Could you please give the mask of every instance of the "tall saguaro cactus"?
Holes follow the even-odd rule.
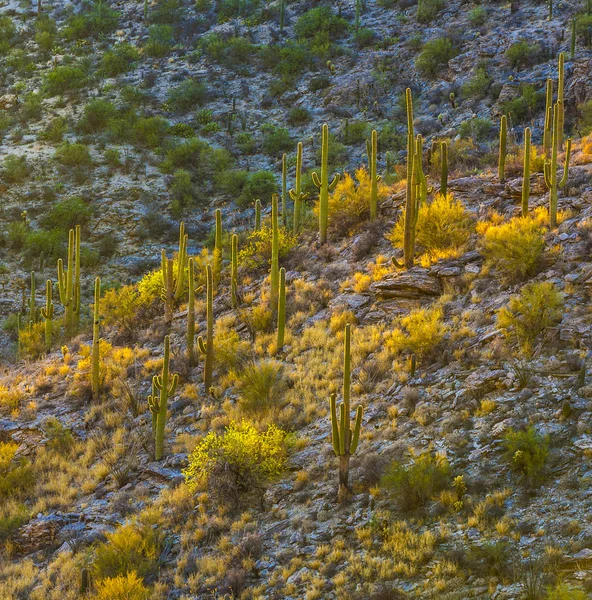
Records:
[[[447,193],[448,175],[448,144],[445,140],[440,143],[441,170],[440,194],[445,197]]]
[[[558,79],[557,102],[559,111],[557,124],[558,132],[558,148],[560,151],[563,145],[564,133],[564,66],[565,56],[563,52],[559,54],[558,63]]]
[[[563,177],[558,181],[557,177],[559,141],[560,137],[560,125],[561,103],[559,100],[554,106],[553,117],[553,127],[551,153],[550,159],[546,160],[544,166],[544,177],[545,183],[549,190],[549,203],[550,227],[555,229],[557,222],[558,188],[564,187],[567,183],[569,171],[569,164],[571,149],[571,137],[567,141],[566,146]]]
[[[68,241],[67,266],[65,270],[63,261],[60,257],[57,262],[58,278],[58,288],[60,301],[64,308],[64,330],[66,337],[71,337],[75,332],[80,306],[80,227],[76,225],[76,228],[69,231]]]
[[[287,229],[287,194],[288,196],[287,187],[287,154],[283,152],[282,159],[282,175],[281,198],[281,216],[282,226]]]
[[[31,272],[30,277],[30,288],[29,311],[29,325],[35,324],[37,321],[36,293],[35,272]]]
[[[279,278],[279,235],[278,212],[278,197],[275,193],[272,197],[272,213],[271,217],[272,225],[272,250],[270,276],[270,303],[272,307],[276,306],[278,296]]]
[[[185,232],[185,223],[181,221],[179,231],[179,247],[177,257],[177,276],[175,286],[175,295],[174,293],[175,300],[179,300],[184,295],[185,277],[185,271],[188,261],[187,252],[188,236]]]
[[[154,376],[152,382],[152,394],[148,398],[148,402],[150,410],[153,416],[153,424],[155,436],[155,458],[157,461],[162,459],[164,448],[164,438],[167,413],[167,409],[168,399],[174,395],[178,382],[178,374],[170,375],[169,369],[170,361],[170,339],[168,335],[164,337],[164,358],[161,376]]]
[[[500,123],[499,148],[498,167],[498,178],[500,183],[504,183],[505,179],[505,168],[507,152],[507,115],[502,115]]]
[[[231,307],[235,309],[238,305],[238,235],[233,233],[231,241]]]
[[[289,190],[289,194],[294,204],[293,233],[298,235],[300,228],[302,207],[303,203],[308,197],[308,193],[302,191],[301,186],[302,165],[303,145],[300,141],[297,146],[295,187]]]
[[[553,80],[549,77],[546,81],[546,97],[545,118],[543,136],[543,146],[545,157],[548,158],[550,153],[552,140],[553,118]]]
[[[52,333],[54,309],[54,305],[52,301],[53,289],[51,280],[47,279],[46,282],[46,300],[45,307],[42,307],[40,312],[45,324],[45,346],[48,351],[51,349],[52,341]]]
[[[164,318],[167,325],[171,323],[173,319],[173,314],[175,302],[174,269],[174,262],[172,258],[167,258],[166,251],[162,248],[161,255],[161,272],[163,288],[162,296],[161,296],[164,303]]]
[[[222,216],[221,209],[216,209],[215,214],[215,234],[214,257],[214,278],[216,282],[219,281],[222,265],[222,238],[223,234],[222,223]]]
[[[350,403],[351,381],[351,364],[350,349],[351,337],[350,326],[348,323],[345,327],[344,342],[344,365],[343,388],[343,400],[339,406],[339,416],[337,412],[336,395],[332,394],[330,400],[330,407],[333,449],[336,456],[340,458],[339,475],[339,499],[345,499],[350,492],[349,483],[349,472],[350,458],[357,449],[359,438],[363,413],[362,405],[357,407],[353,430],[351,426]]]
[[[261,203],[260,199],[256,199],[254,204],[255,208],[255,223],[254,230],[258,232],[261,228]]]
[[[369,171],[371,188],[370,199],[370,218],[375,219],[377,214],[378,202],[378,184],[382,178],[377,175],[377,131],[374,129],[371,134],[371,138],[370,142],[367,142],[367,150],[369,165]]]
[[[321,154],[321,167],[320,176],[315,172],[312,173],[312,179],[314,184],[319,190],[319,226],[320,240],[321,244],[326,243],[327,239],[328,215],[328,195],[336,186],[340,178],[339,174],[336,173],[329,184],[328,164],[329,138],[328,126],[325,122],[322,127]]]
[[[214,346],[214,342],[213,329],[214,325],[213,306],[213,282],[212,267],[208,264],[206,267],[206,318],[207,328],[205,342],[202,336],[198,336],[198,345],[201,353],[205,356],[203,376],[206,392],[208,394],[212,384],[213,374]]]
[[[286,275],[285,268],[283,266],[279,272],[279,292],[278,299],[277,322],[277,352],[281,351],[284,345],[286,313]]]
[[[524,133],[524,154],[523,171],[522,194],[522,216],[525,217],[528,215],[528,210],[530,191],[531,144],[531,129],[526,126]]]
[[[196,362],[195,343],[195,287],[194,264],[194,259],[189,257],[188,266],[188,299],[187,322],[186,341],[188,362],[190,367],[194,366]]]
[[[100,278],[96,277],[95,281],[93,315],[93,331],[91,367],[91,386],[93,398],[97,402],[100,392],[100,305],[100,301],[101,287]]]

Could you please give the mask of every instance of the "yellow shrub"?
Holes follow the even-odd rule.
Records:
[[[259,230],[253,231],[248,236],[246,245],[243,249],[239,251],[238,259],[239,265],[253,269],[257,269],[270,264],[272,249],[272,227],[263,225]],[[279,253],[280,259],[284,257],[297,245],[297,238],[287,228],[279,227]]]
[[[96,600],[148,600],[149,596],[149,590],[144,586],[142,581],[133,570],[125,576],[121,575],[113,578],[106,578],[100,581],[97,586]]]
[[[0,385],[0,411],[6,411],[10,412],[14,411],[18,411],[22,399],[24,395],[22,391],[14,386],[8,387],[4,385]]]
[[[493,266],[499,271],[503,278],[510,281],[519,280],[536,273],[539,267],[544,247],[544,230],[536,218],[526,217],[528,218],[516,217],[505,223],[498,225],[492,225],[482,228],[483,232],[481,247],[484,255],[489,266]]]
[[[447,327],[443,321],[443,313],[440,307],[413,310],[409,315],[398,320],[392,332],[386,336],[386,346],[395,353],[406,352],[415,354],[419,357],[426,356],[440,343],[447,331]]]
[[[19,336],[20,352],[21,356],[31,359],[36,359],[43,355],[46,351],[45,340],[45,327],[44,322],[39,322],[25,327],[19,331]]]
[[[345,173],[329,197],[328,210],[329,224],[340,236],[349,232],[359,223],[369,216],[371,190],[370,176],[366,168],[362,167],[355,172],[356,183],[349,173]],[[390,187],[379,181],[377,195],[379,204],[387,198],[390,192]]]
[[[429,261],[458,255],[459,251],[468,241],[473,227],[471,218],[461,202],[456,200],[450,193],[445,196],[438,194],[431,203],[421,205],[418,216],[416,234],[416,242],[425,252]],[[405,216],[402,214],[388,238],[396,248],[403,245]]]

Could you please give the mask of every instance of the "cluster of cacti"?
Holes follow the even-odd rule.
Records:
[[[164,358],[161,376],[154,376],[152,382],[152,393],[148,398],[148,403],[153,419],[153,429],[155,440],[155,460],[161,460],[164,450],[164,437],[167,412],[167,407],[168,399],[174,395],[178,382],[178,374],[170,375],[169,369],[170,361],[170,339],[168,335],[164,337]]]
[[[440,191],[440,195],[446,196],[447,192],[448,176],[448,144],[445,140],[440,143],[441,172]]]
[[[505,169],[507,153],[507,115],[502,115],[500,123],[499,144],[498,169],[498,178],[500,183],[504,183],[505,179]]]
[[[208,264],[206,267],[206,337],[205,341],[202,336],[198,336],[198,346],[200,351],[205,357],[203,373],[203,377],[206,393],[209,393],[212,384],[213,376],[214,347],[213,330],[214,326],[213,305],[213,280],[212,267]]]
[[[285,268],[281,267],[279,273],[279,291],[278,296],[277,319],[277,351],[281,351],[284,345],[285,333],[286,307],[286,275]]]
[[[358,444],[363,413],[362,405],[357,407],[353,430],[351,426],[350,403],[351,381],[351,363],[350,350],[351,336],[350,325],[346,324],[344,334],[344,363],[343,386],[343,399],[339,406],[339,416],[337,412],[336,395],[332,394],[330,400],[330,409],[332,433],[332,441],[334,453],[340,458],[339,475],[339,498],[345,498],[349,493],[349,468],[350,458],[354,453]]]
[[[562,103],[559,99],[553,108],[553,120],[552,137],[550,158],[547,159],[544,164],[544,180],[546,185],[549,189],[549,205],[550,227],[555,229],[557,222],[558,188],[562,188],[566,185],[568,178],[571,147],[571,139],[567,139],[564,164],[564,170],[562,178],[558,181],[557,175],[558,163],[558,153],[560,146],[560,133],[561,129],[560,120],[560,115],[562,111]]]
[[[94,401],[98,400],[100,392],[100,329],[100,297],[101,289],[100,278],[96,277],[95,281],[93,315],[93,329],[91,364],[91,387]]]
[[[67,269],[64,269],[63,259],[59,258],[57,263],[58,277],[58,288],[60,300],[64,308],[64,331],[67,338],[72,336],[75,332],[78,326],[80,309],[80,227],[78,224],[74,229],[70,230],[68,238]]]
[[[367,142],[367,151],[369,166],[369,173],[371,186],[370,203],[370,218],[375,219],[377,214],[378,202],[378,184],[382,178],[377,175],[377,130],[372,130],[370,142]]]
[[[270,280],[270,304],[273,308],[277,302],[279,286],[279,234],[278,211],[278,197],[275,193],[272,197],[272,212],[271,216],[272,234],[272,248],[271,257]]]
[[[521,209],[523,218],[527,216],[528,212],[530,189],[530,179],[531,145],[531,129],[527,126],[524,131],[523,168],[522,197]]]
[[[295,187],[289,190],[289,195],[293,202],[293,230],[294,234],[298,234],[300,228],[302,208],[303,202],[308,198],[308,193],[302,191],[301,186],[302,156],[303,150],[303,146],[300,141],[297,146],[295,183]]]
[[[328,126],[325,122],[322,127],[321,154],[321,165],[320,176],[315,172],[312,173],[312,179],[314,184],[319,190],[319,226],[320,240],[321,244],[326,243],[327,239],[328,215],[328,195],[336,186],[340,178],[339,174],[336,173],[329,184],[328,162],[329,142],[329,135]]]
[[[175,262],[173,258],[167,258],[166,251],[162,248],[161,255],[161,273],[163,290],[162,295],[162,299],[164,303],[164,311],[165,321],[168,325],[172,322],[175,303],[183,296],[185,285],[185,273],[188,261],[187,254],[187,250],[188,236],[185,232],[184,222],[180,224],[179,246],[177,257],[177,261],[176,278],[175,275]]]
[[[404,225],[404,240],[403,244],[404,260],[403,265],[393,258],[393,262],[397,268],[411,268],[414,263],[416,227],[421,203],[427,200],[427,182],[423,170],[423,141],[421,135],[414,136],[413,119],[413,111],[411,91],[408,87],[406,93],[407,123],[408,128],[407,141],[407,180]]]

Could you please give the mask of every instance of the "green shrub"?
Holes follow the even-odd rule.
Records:
[[[128,575],[122,575],[112,578],[106,578],[99,581],[97,585],[96,595],[94,596],[95,600],[149,600],[150,596],[150,590],[143,585],[142,579],[138,578],[136,573],[133,571],[126,574]]]
[[[445,196],[437,194],[431,203],[422,203],[419,210],[416,228],[416,243],[425,251],[427,258],[431,261],[458,255],[459,251],[468,241],[473,228],[473,224],[469,214],[461,202],[457,200],[450,193]],[[389,237],[395,247],[403,246],[404,230],[404,216],[402,214]]]
[[[475,26],[480,26],[486,23],[487,17],[487,12],[483,6],[477,6],[470,10],[468,15],[470,23]]]
[[[214,498],[236,505],[243,499],[253,495],[260,501],[267,484],[281,475],[286,467],[288,456],[288,439],[286,433],[271,424],[262,434],[250,423],[244,421],[239,425],[232,421],[222,434],[211,432],[199,443],[189,458],[189,466],[183,472],[190,490],[207,489]]]
[[[93,567],[97,579],[112,578],[135,572],[142,578],[151,573],[155,572],[157,568],[157,562],[161,552],[163,544],[161,529],[154,526],[158,523],[156,515],[145,516],[145,522],[139,521],[123,525],[113,532],[106,534],[107,541],[97,547]]]
[[[117,109],[113,103],[107,100],[101,99],[94,99],[84,106],[82,118],[78,121],[78,129],[84,133],[98,133],[104,130],[112,119],[116,117],[118,113]]]
[[[0,55],[5,55],[11,50],[13,41],[16,35],[16,29],[12,20],[9,16],[3,14],[0,18]]]
[[[148,56],[156,58],[161,58],[167,55],[172,48],[174,40],[173,29],[170,25],[160,25],[156,24],[149,27],[148,38],[145,49]]]
[[[287,387],[287,383],[284,373],[284,367],[281,362],[270,359],[264,359],[257,362],[249,363],[242,368],[236,375],[236,386],[238,393],[238,402],[240,409],[247,413],[256,413],[278,407],[283,403],[283,397]]]
[[[491,138],[493,131],[493,123],[488,119],[477,117],[462,122],[459,128],[459,134],[461,138],[469,138],[477,142],[481,142],[486,141]]]
[[[157,4],[150,7],[148,17],[150,23],[173,25],[178,24],[182,17],[183,5],[182,0],[160,0]]]
[[[211,181],[219,174],[223,172],[232,166],[233,160],[230,154],[225,149],[219,148],[212,148],[206,141],[196,138],[192,138],[169,148],[161,165],[162,170],[167,173],[171,173],[178,169],[185,169],[191,172],[193,178],[199,181],[204,180]]]
[[[371,45],[375,42],[377,38],[377,34],[372,30],[368,28],[361,28],[355,32],[354,37],[356,44],[359,48],[363,48],[367,47]]]
[[[67,141],[61,144],[56,150],[54,154],[54,159],[62,165],[68,167],[90,166],[92,163],[92,159],[88,148],[86,145],[79,143],[71,143]]]
[[[585,591],[577,588],[575,588],[568,584],[559,582],[548,590],[545,600],[588,600],[589,596]]]
[[[178,217],[188,208],[193,204],[195,197],[195,191],[191,179],[190,173],[187,170],[179,169],[174,172],[170,186],[172,201],[171,207],[173,214]]]
[[[418,5],[417,18],[418,22],[423,24],[430,23],[436,19],[437,15],[445,6],[445,0],[422,0]]]
[[[251,61],[251,58],[255,56],[257,48],[246,39],[239,37],[232,37],[225,39],[217,34],[209,34],[201,38],[200,47],[209,60],[222,64],[228,68],[238,70]]]
[[[493,81],[493,80],[488,73],[485,66],[479,66],[476,70],[474,76],[469,81],[462,85],[461,92],[464,97],[472,99],[483,99],[486,95]]]
[[[261,9],[261,0],[244,0],[244,2],[237,3],[235,0],[220,0],[217,4],[217,10],[218,20],[220,23],[225,22],[234,18],[241,16],[245,17],[254,15]]]
[[[331,85],[331,81],[329,77],[321,75],[322,76],[314,77],[309,82],[309,89],[312,93],[325,89]]]
[[[578,120],[578,127],[582,134],[583,135],[587,135],[592,132],[592,100],[587,102],[579,105],[578,108],[579,117]]]
[[[420,54],[416,60],[415,65],[419,73],[423,76],[432,79],[441,74],[443,70],[447,68],[448,62],[458,54],[450,39],[443,37],[426,42]]]
[[[51,120],[43,131],[39,135],[40,139],[50,142],[58,143],[62,141],[64,135],[68,129],[67,121],[62,117],[56,117]]]
[[[40,119],[42,115],[42,98],[40,94],[32,92],[25,94],[20,110],[20,118],[24,123],[28,123],[32,121],[36,121]]]
[[[368,138],[369,125],[367,121],[348,121],[348,122],[344,130],[344,143],[350,145],[356,145],[365,142]]]
[[[21,183],[28,177],[29,169],[25,156],[19,156],[14,154],[10,154],[3,159],[2,179],[8,183]]]
[[[187,112],[194,109],[197,106],[201,106],[206,102],[207,96],[207,87],[205,83],[194,79],[187,79],[174,88],[169,91],[168,98],[172,110],[179,112]]]
[[[544,106],[545,100],[545,93],[541,90],[536,90],[531,84],[523,84],[520,89],[520,96],[503,103],[502,108],[502,112],[512,119],[514,123],[522,122],[530,118]]]
[[[266,154],[273,156],[278,156],[285,152],[293,151],[295,143],[289,133],[288,129],[269,124],[265,124],[260,128],[263,134],[262,151]]]
[[[163,143],[170,130],[169,122],[163,117],[159,116],[151,117],[139,117],[131,122],[131,130],[123,131],[119,138],[121,140],[131,139],[135,144],[153,149],[159,148]]]
[[[80,67],[70,66],[59,66],[48,72],[45,78],[44,89],[48,96],[52,96],[61,95],[74,92],[80,90],[86,85],[87,79],[86,73]]]
[[[138,60],[140,56],[138,49],[134,46],[127,43],[116,44],[112,49],[106,51],[101,58],[101,72],[108,77],[113,77],[128,72]]]
[[[501,308],[498,312],[498,324],[506,336],[512,343],[516,342],[523,352],[529,354],[532,350],[532,346],[536,341],[548,328],[556,325],[562,321],[564,302],[563,294],[550,282],[531,282],[523,287],[518,296],[513,296],[509,301],[507,306]]]
[[[307,123],[311,120],[311,116],[309,110],[304,107],[294,107],[289,111],[287,119],[288,124],[292,126],[296,126],[303,125]]]
[[[29,520],[29,511],[25,505],[18,501],[12,500],[1,502],[0,505],[0,542],[8,539],[24,524]]]
[[[258,171],[249,174],[246,179],[240,196],[237,199],[237,203],[242,207],[247,207],[256,199],[260,199],[263,205],[270,201],[273,194],[278,192],[278,185],[274,173],[267,171]]]
[[[294,26],[294,32],[298,39],[303,39],[307,41],[312,40],[320,34],[326,33],[331,41],[343,36],[347,32],[348,24],[346,20],[334,14],[332,8],[326,4],[309,10],[299,17]]]
[[[28,460],[24,458],[17,458],[16,454],[18,447],[17,443],[7,442],[0,442],[0,498],[19,498],[26,494],[35,484],[35,478],[33,469]],[[7,388],[1,388],[0,393],[5,393]]]
[[[541,48],[537,43],[531,44],[525,40],[521,40],[514,43],[506,50],[506,57],[513,69],[519,70],[524,67],[536,64],[541,59]]]
[[[537,219],[517,217],[506,223],[487,226],[483,234],[481,249],[486,259],[487,264],[497,269],[502,277],[509,281],[518,281],[535,274],[539,269],[544,247],[544,231]]]
[[[342,165],[348,161],[349,155],[347,147],[336,138],[334,134],[329,133],[329,140],[328,163],[329,169],[334,169],[337,167]],[[316,149],[315,157],[317,166],[321,164],[322,150],[320,140],[320,134],[317,142],[315,145]]]
[[[119,18],[119,13],[106,4],[103,0],[96,0],[84,6],[86,9],[84,12],[72,15],[67,19],[64,31],[64,35],[68,40],[79,39],[85,39],[91,37],[97,37],[111,33],[117,29]]]
[[[40,221],[43,227],[50,230],[55,229],[66,232],[78,225],[85,227],[90,220],[92,211],[82,199],[78,197],[70,197],[55,204],[42,216]]]
[[[257,150],[257,145],[255,140],[252,134],[247,132],[241,132],[235,137],[235,142],[237,147],[243,154],[250,155],[255,154]]]
[[[419,358],[430,355],[441,342],[448,329],[443,319],[443,310],[438,307],[414,309],[407,315],[396,319],[393,325],[393,330],[385,339],[386,347],[396,354],[403,352],[414,354]]]
[[[381,486],[393,492],[399,500],[401,508],[406,511],[411,511],[420,509],[439,492],[451,485],[451,471],[446,457],[431,451],[426,451],[414,457],[413,461],[408,467],[398,462],[393,463],[381,480]]]
[[[510,428],[505,434],[504,439],[505,457],[511,469],[523,477],[526,484],[530,486],[538,484],[544,479],[547,456],[549,443],[548,436],[544,436],[537,433],[534,427],[530,426],[526,430],[517,432]]]

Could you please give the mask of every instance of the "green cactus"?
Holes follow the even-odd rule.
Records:
[[[367,140],[367,151],[369,166],[369,171],[371,187],[370,202],[370,218],[375,219],[377,214],[378,202],[378,184],[382,178],[377,173],[377,130],[372,130],[370,143]]]
[[[301,186],[302,159],[303,149],[302,142],[299,142],[297,146],[296,168],[295,183],[295,188],[290,189],[289,194],[294,204],[293,232],[295,235],[299,233],[301,221],[302,205],[304,201],[308,198],[308,193],[302,191]]]
[[[282,33],[284,29],[285,21],[285,0],[280,0],[280,10],[279,19],[280,33]]]
[[[52,297],[53,289],[51,280],[46,280],[46,306],[41,308],[41,315],[45,322],[45,342],[46,350],[50,351],[52,343],[52,332],[54,309],[54,305],[52,301]]]
[[[316,172],[312,172],[312,178],[314,185],[320,190],[319,199],[319,223],[320,243],[323,244],[327,241],[328,213],[328,193],[334,189],[341,176],[336,173],[329,184],[328,163],[329,133],[326,122],[322,127],[321,165],[320,178]]]
[[[35,273],[31,271],[30,278],[30,298],[28,303],[29,307],[29,327],[37,322],[38,311],[36,305],[36,290]]]
[[[188,236],[185,232],[185,226],[184,222],[181,222],[179,232],[179,247],[177,255],[177,276],[175,286],[175,292],[174,297],[176,301],[180,300],[185,291],[185,278],[188,261],[187,252]]]
[[[272,197],[272,213],[271,217],[272,233],[272,250],[270,274],[270,305],[274,308],[277,304],[279,281],[279,235],[278,212],[278,197],[275,193]]]
[[[96,277],[95,281],[93,315],[93,328],[91,378],[91,386],[93,398],[97,402],[100,392],[100,342],[99,338],[100,332],[100,297],[101,289],[100,278]]]
[[[60,300],[64,308],[64,331],[67,338],[72,336],[76,329],[80,307],[80,227],[76,225],[76,228],[69,231],[67,261],[67,269],[64,269],[63,261],[60,257],[57,262],[58,278],[58,288]]]
[[[212,385],[213,373],[214,349],[214,341],[213,330],[214,326],[213,303],[213,278],[211,265],[206,265],[206,293],[207,297],[206,306],[206,319],[207,323],[206,340],[201,336],[198,337],[198,346],[201,352],[205,357],[203,376],[206,392],[208,394]]]
[[[174,262],[172,258],[167,258],[166,251],[162,248],[161,255],[161,271],[163,290],[161,297],[164,303],[164,316],[165,322],[168,326],[172,322],[175,303],[174,294],[175,294],[174,277]]]
[[[281,199],[281,216],[282,226],[287,229],[287,162],[287,155],[285,152],[282,156],[282,176]]]
[[[530,190],[530,179],[531,157],[531,129],[526,126],[524,133],[524,153],[523,172],[522,195],[522,216],[525,217],[528,215],[528,210]]]
[[[559,113],[558,116],[558,127],[557,138],[559,151],[563,147],[564,133],[564,63],[565,57],[564,53],[560,53],[558,60],[558,80],[557,101]]]
[[[164,450],[164,439],[168,399],[174,395],[178,382],[178,374],[170,375],[169,371],[170,359],[170,339],[168,335],[164,337],[164,357],[162,371],[162,375],[153,377],[152,387],[153,393],[148,399],[150,410],[153,416],[153,426],[155,423],[155,460],[161,460]]]
[[[358,444],[363,413],[363,408],[359,405],[356,410],[356,415],[353,429],[351,428],[350,403],[351,379],[351,369],[350,346],[351,339],[350,324],[346,324],[344,338],[344,367],[343,390],[343,399],[339,407],[339,415],[337,414],[336,395],[332,394],[330,400],[330,408],[332,431],[332,439],[334,454],[340,458],[339,477],[339,498],[345,498],[349,493],[349,466],[350,458],[354,453]]]
[[[90,572],[88,568],[82,568],[80,574],[80,580],[79,591],[81,595],[85,595],[89,593],[90,587]]]
[[[22,316],[20,312],[16,314],[17,326],[17,356],[21,357],[21,340],[22,320]]]
[[[544,178],[546,186],[549,188],[549,203],[550,227],[555,229],[557,222],[558,188],[564,187],[567,183],[569,171],[569,164],[571,148],[571,138],[567,139],[563,175],[560,181],[557,180],[557,174],[558,162],[557,157],[560,144],[559,140],[560,136],[560,125],[561,103],[559,100],[554,106],[553,117],[553,125],[551,155],[550,159],[546,160],[544,166]]]
[[[546,98],[545,119],[543,137],[543,146],[545,157],[548,158],[550,154],[552,137],[553,119],[553,80],[549,77],[546,81]]]
[[[281,351],[284,345],[286,313],[286,274],[285,269],[283,266],[279,272],[279,293],[278,298],[277,321],[277,352]]]
[[[261,203],[260,199],[256,199],[255,202],[255,225],[254,230],[258,232],[261,228]]]
[[[499,147],[498,168],[498,178],[500,183],[504,183],[505,179],[505,168],[507,152],[507,116],[502,114],[500,125]]]
[[[445,141],[440,142],[441,167],[441,171],[440,194],[445,197],[447,193],[448,173],[448,143]]]
[[[238,305],[238,235],[233,233],[231,243],[231,307],[235,309]]]
[[[194,262],[194,258],[189,258],[188,265],[188,299],[187,322],[186,340],[187,350],[187,355],[189,366],[192,367],[196,365],[195,340],[195,285]]]
[[[215,234],[214,257],[214,280],[217,284],[219,280],[222,267],[222,239],[223,235],[222,222],[222,216],[221,209],[216,209],[215,214]]]
[[[576,38],[577,20],[575,16],[572,20],[571,39],[570,54],[572,61],[575,57],[576,47]]]
[[[361,10],[360,3],[361,5],[361,0],[355,0],[355,29],[356,33],[359,29],[360,21],[360,14]]]
[[[548,19],[551,20],[552,20],[553,16],[553,0],[548,0]]]

